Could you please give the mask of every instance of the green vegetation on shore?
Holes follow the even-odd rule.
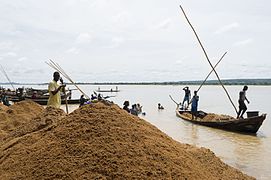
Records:
[[[188,81],[190,80],[186,81],[176,81],[156,82],[95,82],[91,83],[89,82],[78,82],[75,84],[88,85],[199,85],[204,81],[200,80]],[[224,79],[226,80],[221,80],[224,85],[271,85],[271,79]],[[46,85],[49,83],[15,83],[14,81],[13,85]],[[218,80],[209,80],[205,82],[205,85],[218,85],[220,84]],[[11,83],[1,83],[0,81],[0,85],[7,85]],[[69,84],[71,83],[66,83]]]

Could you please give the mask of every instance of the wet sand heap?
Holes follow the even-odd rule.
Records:
[[[197,120],[201,121],[212,122],[212,121],[217,122],[218,120],[222,121],[226,121],[235,120],[234,117],[227,115],[220,114],[208,113],[207,115],[202,118],[198,117],[197,116]],[[187,112],[183,113],[182,114],[182,115],[188,117],[186,118],[192,119],[192,114],[190,113],[185,113]]]
[[[81,107],[67,116],[62,110],[51,108],[42,109],[36,114],[32,112],[32,119],[4,133],[0,142],[0,179],[96,179],[94,178],[109,179],[254,179],[225,164],[209,150],[204,148],[198,148],[190,145],[178,143],[146,121],[131,115],[121,109],[116,105],[108,105],[101,103],[96,103]],[[36,104],[32,104],[33,108],[38,106]],[[24,106],[26,102],[22,102],[21,106]]]

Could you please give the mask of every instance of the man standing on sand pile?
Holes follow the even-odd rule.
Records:
[[[54,72],[53,77],[53,81],[49,83],[48,88],[49,96],[50,94],[47,104],[47,106],[51,106],[56,108],[60,108],[61,102],[61,96],[60,91],[63,91],[66,85],[63,84],[63,81],[61,77],[60,79],[60,75],[59,72]],[[61,85],[60,85],[56,82],[59,80],[61,81]]]

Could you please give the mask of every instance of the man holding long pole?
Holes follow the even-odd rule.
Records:
[[[61,96],[60,91],[64,89],[66,85],[62,84],[60,85],[56,82],[58,82],[59,79],[60,81],[60,76],[59,72],[54,72],[53,77],[53,81],[49,83],[48,88],[49,96],[50,94],[47,104],[47,106],[51,106],[56,108],[60,108],[61,102]]]

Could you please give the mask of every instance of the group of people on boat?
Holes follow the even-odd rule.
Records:
[[[194,91],[194,94],[192,98],[191,99],[191,94],[190,90],[188,86],[187,86],[183,88],[183,89],[185,93],[183,100],[181,104],[181,110],[188,110],[190,103],[191,105],[191,110],[192,118],[193,120],[196,116],[197,118],[198,108],[199,96],[197,93],[197,91]],[[237,114],[237,119],[242,118],[243,120],[243,116],[247,109],[247,107],[245,103],[246,100],[248,104],[250,103],[246,96],[246,91],[248,90],[248,86],[245,85],[242,90],[242,91],[239,92],[239,97],[238,102],[239,106],[239,110]]]
[[[132,105],[132,108],[129,108],[130,102],[126,100],[127,101],[124,101],[123,105],[123,109],[129,113],[131,113],[133,115],[137,116],[142,113],[142,115],[145,115],[144,111],[143,113],[142,111],[142,107],[139,103],[135,104]]]
[[[198,109],[199,95],[198,97],[197,91],[194,91],[194,94],[191,100],[191,92],[188,86],[184,87],[183,89],[185,93],[183,100],[181,104],[181,110],[188,110],[190,103],[191,105],[191,110],[192,118],[193,120],[196,115],[197,115]]]

